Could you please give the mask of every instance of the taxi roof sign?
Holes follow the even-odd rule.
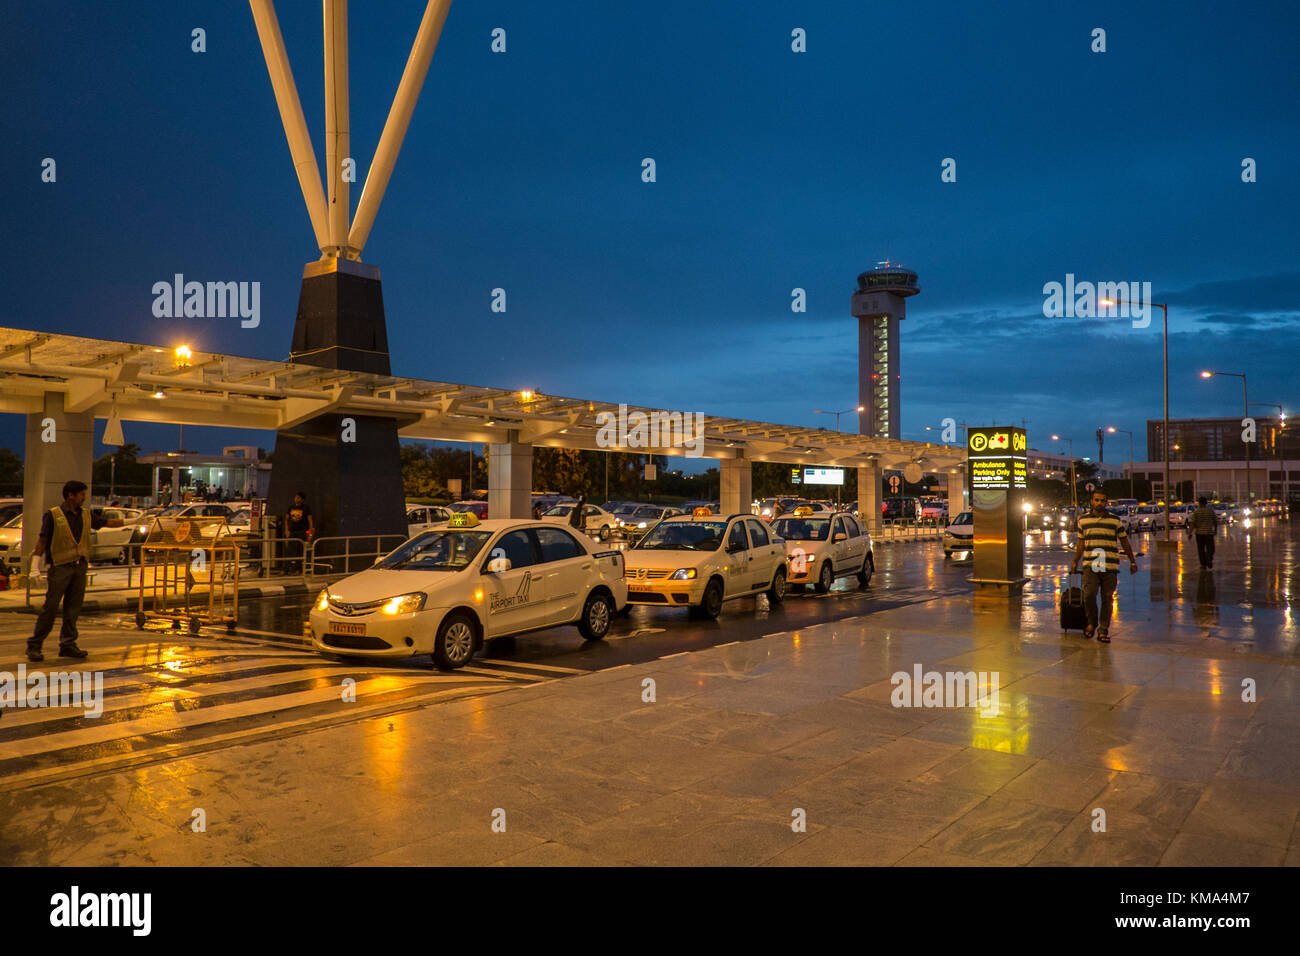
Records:
[[[693,517],[700,517],[711,516],[713,512],[708,506],[700,506],[693,509],[692,514]]]
[[[793,515],[797,517],[804,517],[813,514],[813,510],[811,506],[799,506],[794,509]]]
[[[472,528],[478,526],[481,521],[473,511],[465,511],[463,512],[456,512],[452,514],[448,522],[448,528]]]

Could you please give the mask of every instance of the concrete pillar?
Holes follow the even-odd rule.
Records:
[[[720,512],[723,516],[739,513],[749,513],[752,509],[753,496],[752,491],[752,463],[743,457],[742,458],[720,459]]]
[[[531,504],[533,455],[531,444],[508,442],[489,446],[488,462],[489,480],[488,514],[490,518],[532,519]]]
[[[881,508],[883,496],[883,470],[878,462],[874,461],[868,464],[859,466],[857,472],[859,518],[870,533],[879,534],[881,526]]]
[[[967,510],[965,499],[965,476],[963,471],[959,469],[948,472],[947,480],[948,521],[952,521],[962,512]]]
[[[24,571],[30,567],[29,558],[36,545],[44,512],[62,501],[62,485],[72,478],[91,484],[94,442],[94,419],[92,413],[69,414],[64,411],[64,393],[47,391],[44,395],[44,412],[27,415],[24,469],[24,502],[22,547]]]

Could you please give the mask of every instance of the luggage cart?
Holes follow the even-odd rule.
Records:
[[[137,628],[142,629],[151,621],[167,620],[174,631],[187,624],[190,635],[197,635],[201,626],[225,625],[228,632],[235,630],[237,619],[240,560],[240,539],[231,532],[225,517],[209,516],[187,518],[155,517],[141,549],[139,600],[135,620]]]

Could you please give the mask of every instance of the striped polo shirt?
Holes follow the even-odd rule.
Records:
[[[1194,533],[1200,535],[1214,535],[1217,528],[1217,515],[1208,505],[1199,507],[1192,512],[1190,523]]]
[[[1089,511],[1078,519],[1077,530],[1084,544],[1083,568],[1093,568],[1099,548],[1105,556],[1105,571],[1119,571],[1120,539],[1127,538],[1122,521],[1107,510],[1102,516],[1095,516]]]

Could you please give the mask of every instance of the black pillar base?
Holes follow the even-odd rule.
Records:
[[[313,513],[317,538],[343,535],[406,534],[405,504],[396,421],[357,415],[326,414],[278,432],[267,504],[271,514],[285,515],[297,491],[303,492]],[[391,374],[379,272],[376,268],[345,260],[332,263],[312,263],[305,268],[290,359],[297,363],[383,375]],[[342,422],[346,416],[355,422],[355,442],[344,442]]]

